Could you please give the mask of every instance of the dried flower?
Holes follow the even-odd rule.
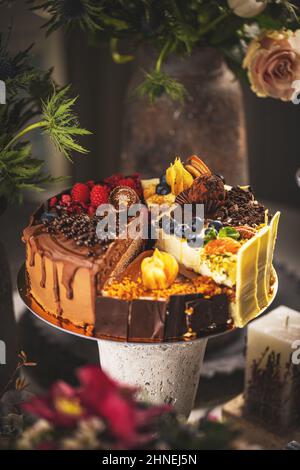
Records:
[[[39,419],[41,420],[36,421],[32,426],[25,430],[22,436],[17,443],[17,448],[21,450],[27,450],[37,448],[41,442],[47,441],[51,438],[53,431],[53,427],[48,421],[44,419]]]

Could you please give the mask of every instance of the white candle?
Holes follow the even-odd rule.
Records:
[[[300,313],[285,306],[280,306],[268,314],[252,322],[248,327],[245,394],[245,410],[248,415],[258,419],[267,426],[271,426],[275,431],[280,433],[292,425],[300,423]]]

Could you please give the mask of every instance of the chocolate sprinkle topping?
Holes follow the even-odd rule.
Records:
[[[235,185],[232,189],[227,192],[227,196],[225,202],[214,214],[213,218],[221,221],[225,224],[236,226],[242,225],[257,226],[265,222],[265,207],[261,204],[255,201],[251,188],[245,190]]]
[[[50,221],[46,220],[42,221],[45,226],[49,234],[61,233],[67,239],[74,240],[78,246],[92,247],[98,245],[108,244],[113,240],[105,240],[97,238],[96,229],[99,218],[95,216],[91,218],[85,214],[77,214],[75,215],[64,214]]]

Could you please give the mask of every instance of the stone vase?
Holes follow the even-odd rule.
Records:
[[[230,184],[247,184],[247,162],[243,103],[241,87],[223,60],[219,52],[211,48],[200,48],[186,59],[170,56],[162,69],[183,83],[188,93],[183,105],[172,101],[164,94],[152,106],[146,98],[140,99],[134,91],[136,87],[143,79],[143,70],[153,70],[154,54],[145,49],[138,56],[138,65],[130,81],[125,107],[122,139],[122,170],[126,173],[137,171],[147,177],[160,175],[175,157],[179,155],[184,158],[191,154],[198,154],[218,174],[222,174]]]

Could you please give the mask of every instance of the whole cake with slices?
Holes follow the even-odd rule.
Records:
[[[274,294],[275,276],[272,264],[280,212],[272,214],[258,202],[249,186],[229,186],[220,175],[214,174],[199,157],[192,155],[183,162],[178,156],[161,177],[143,180],[136,174],[124,177],[118,173],[98,182],[76,183],[73,187],[51,198],[37,209],[23,233],[23,239],[26,245],[26,278],[28,294],[38,307],[62,326],[70,325],[86,335],[123,341],[156,342],[189,340],[244,326],[261,312],[270,302]]]

